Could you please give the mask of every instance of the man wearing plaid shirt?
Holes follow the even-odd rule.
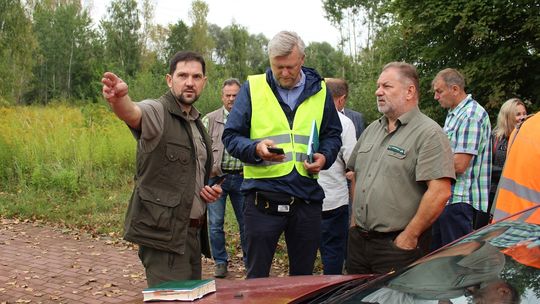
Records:
[[[240,187],[243,181],[243,166],[241,161],[233,157],[227,152],[221,139],[225,124],[241,86],[240,82],[235,77],[224,81],[222,88],[222,93],[221,97],[223,106],[203,117],[202,122],[207,128],[208,132],[212,139],[212,148],[214,161],[210,178],[210,184],[221,175],[226,174],[225,180],[221,186],[223,191],[221,196],[214,204],[208,204],[208,216],[210,239],[211,252],[216,264],[214,277],[223,278],[227,275],[228,256],[225,245],[224,223],[226,200],[229,195],[238,223],[243,254],[245,258],[244,224],[242,212],[244,203],[244,197],[240,191]]]
[[[489,189],[491,174],[491,147],[490,140],[491,130],[489,117],[485,109],[466,92],[464,77],[457,70],[448,68],[441,71],[437,74],[432,83],[435,99],[445,108],[449,110],[445,121],[444,130],[448,136],[454,156],[454,165],[456,173],[456,181],[452,188],[452,194],[443,212],[439,218],[433,225],[432,249],[436,249],[465,235],[475,229],[487,224],[488,202]]]

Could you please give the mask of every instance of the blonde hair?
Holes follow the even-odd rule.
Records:
[[[493,130],[493,133],[496,139],[497,138],[509,137],[514,128],[516,124],[515,119],[517,107],[521,105],[526,108],[525,104],[518,98],[512,98],[503,103],[498,114],[496,126]]]

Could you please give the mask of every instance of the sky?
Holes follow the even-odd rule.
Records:
[[[326,41],[336,48],[339,40],[339,31],[324,17],[325,13],[322,4],[322,0],[234,0],[230,1],[224,0],[204,0],[209,6],[208,22],[215,24],[223,28],[234,22],[245,27],[250,34],[257,34],[262,33],[269,39],[282,30],[288,30],[297,32],[307,45],[311,42],[321,42]],[[176,23],[179,19],[183,20],[186,24],[191,25],[191,21],[188,16],[192,0],[152,0],[155,6],[154,22],[164,25]],[[105,13],[111,1],[105,0],[82,0],[87,5],[91,5],[91,14],[96,23]]]

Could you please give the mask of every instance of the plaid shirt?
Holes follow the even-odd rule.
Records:
[[[241,161],[236,158],[232,157],[227,151],[226,149],[223,149],[223,155],[221,165],[221,169],[224,170],[241,170],[243,169],[243,165]],[[229,115],[229,111],[226,110],[225,107],[222,107],[223,111],[223,123],[226,124]],[[208,129],[209,125],[209,120],[207,116],[206,115],[202,118],[202,122],[206,129]]]
[[[521,242],[527,242],[532,246],[540,246],[540,229],[538,225],[532,224],[517,220],[505,221],[495,223],[489,227],[477,233],[473,236],[470,236],[459,242],[463,243],[475,240],[496,230],[501,230],[500,234],[496,234],[488,241],[494,246],[501,248],[506,248],[514,246]]]
[[[477,210],[487,212],[489,191],[491,175],[491,130],[489,117],[484,108],[469,95],[455,108],[450,110],[446,117],[444,129],[450,141],[452,150],[455,154],[460,153],[471,154],[473,156],[468,167],[463,174],[456,176],[456,181],[452,188],[452,195],[447,203],[466,203],[470,204]]]

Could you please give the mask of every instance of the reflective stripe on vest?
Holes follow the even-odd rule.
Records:
[[[244,164],[244,178],[271,178],[284,176],[288,174],[295,168],[303,176],[311,178],[316,176],[310,176],[302,164],[307,158],[307,147],[313,119],[316,123],[319,131],[323,115],[326,96],[326,85],[321,81],[321,90],[301,103],[295,113],[292,129],[290,128],[288,120],[271,88],[266,81],[266,74],[248,76],[250,88],[252,116],[250,131],[250,139],[257,141],[268,139],[272,140],[276,146],[284,149],[286,158],[283,162],[274,162],[266,161],[256,164]]]
[[[517,184],[517,182],[506,177],[502,176],[498,186],[498,190],[496,202],[496,209],[494,215],[494,220],[499,220],[506,217],[534,206],[536,204],[540,204],[540,191],[535,190],[522,185]]]
[[[499,182],[495,203],[494,219],[496,221],[539,204],[540,204],[540,180],[538,172],[540,172],[540,136],[540,115],[537,114],[525,121],[519,130],[514,130],[510,138],[514,139],[511,143],[501,178]]]

